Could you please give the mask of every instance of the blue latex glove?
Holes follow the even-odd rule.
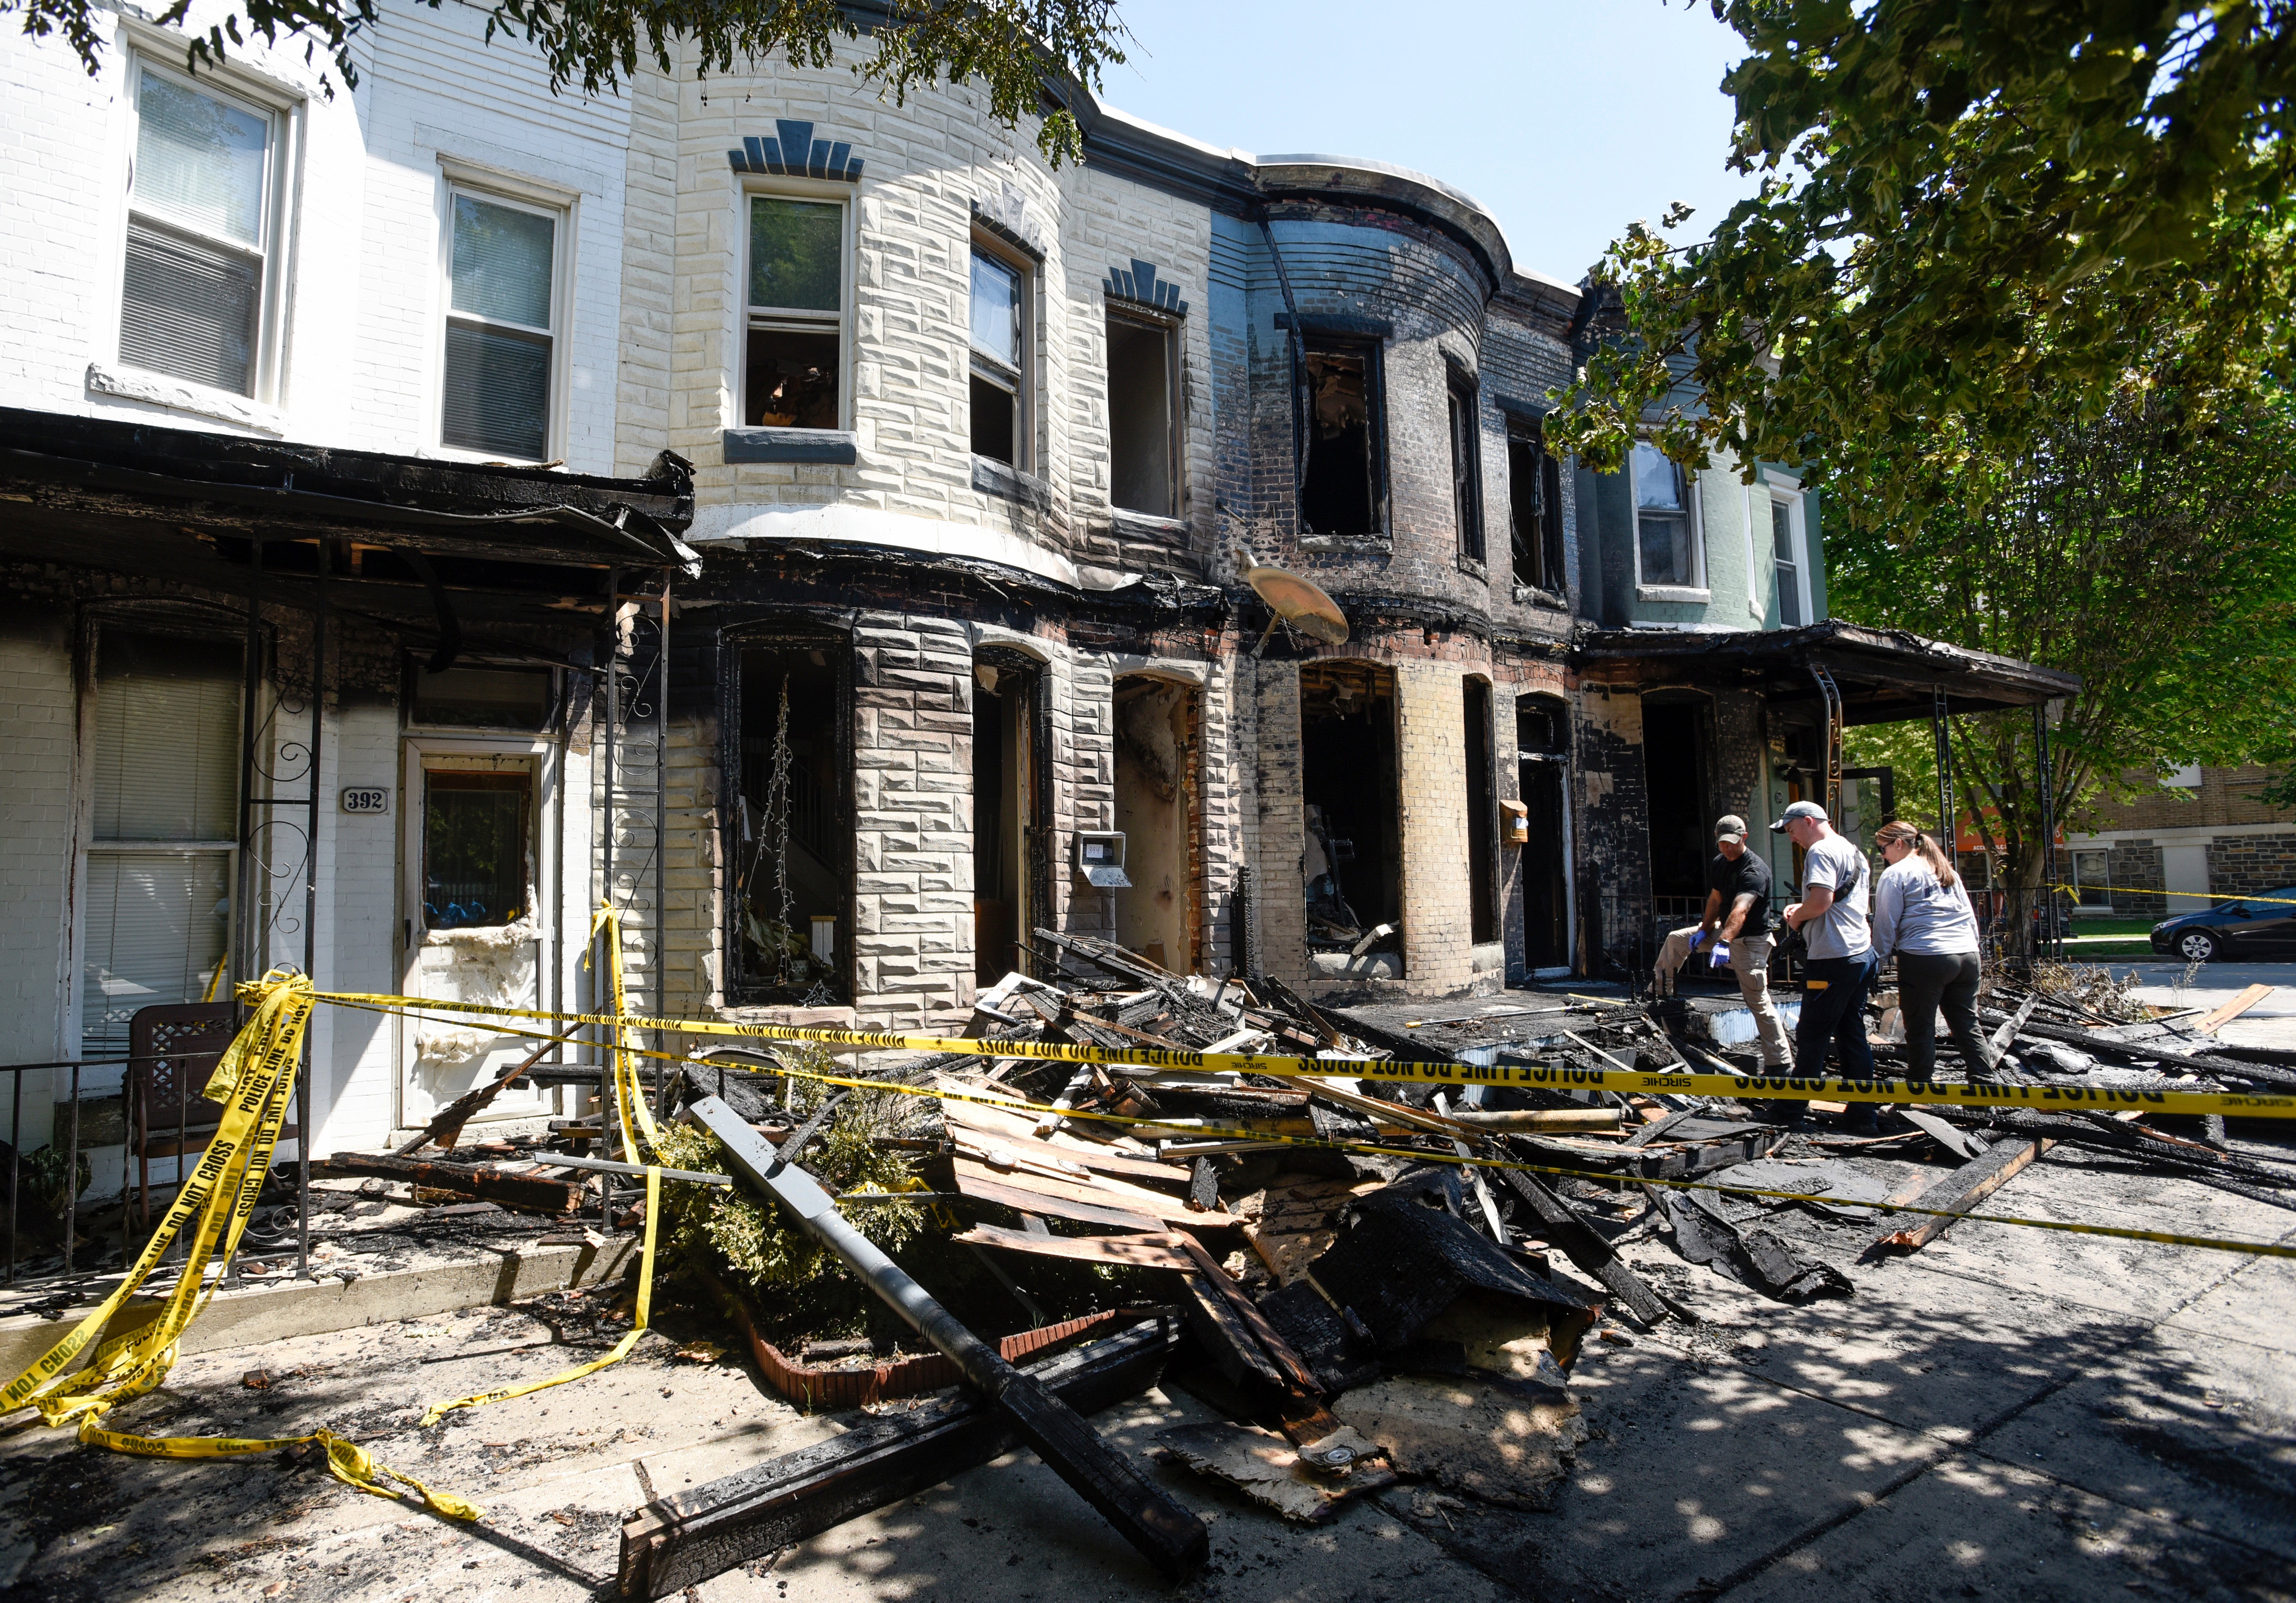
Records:
[[[1729,966],[1731,959],[1730,949],[1727,943],[1718,940],[1710,960],[1711,966],[1718,968]]]
[[[1687,945],[1687,953],[1694,954],[1708,939],[1708,933],[1702,929],[1693,932],[1690,937]]]

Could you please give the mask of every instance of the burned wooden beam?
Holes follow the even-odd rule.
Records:
[[[660,1599],[989,1461],[1018,1445],[1021,1433],[1009,1417],[976,1393],[964,1391],[907,1413],[864,1419],[841,1436],[766,1460],[750,1469],[655,1500],[624,1523],[618,1576],[619,1596],[634,1599]],[[1154,1385],[1179,1336],[1177,1320],[1168,1316],[1055,1359],[1029,1372],[1030,1380],[1078,1414],[1091,1414]]]
[[[1516,1170],[1499,1170],[1498,1176],[1540,1220],[1546,1238],[1566,1254],[1576,1267],[1596,1278],[1643,1324],[1654,1327],[1670,1311],[1659,1295],[1567,1202],[1534,1177]]]
[[[2050,1139],[1999,1142],[1979,1158],[1961,1167],[1918,1197],[1914,1205],[1954,1216],[1969,1211],[2056,1144]],[[1942,1236],[1956,1220],[1931,1213],[1902,1229],[1885,1233],[1872,1244],[1869,1254],[1890,1247],[1913,1252]]]
[[[405,1181],[417,1187],[448,1191],[516,1209],[554,1214],[570,1212],[578,1205],[581,1191],[579,1184],[458,1163],[404,1158],[394,1155],[340,1153],[312,1162],[311,1171],[315,1177],[369,1177]]]
[[[1170,1579],[1183,1579],[1201,1566],[1209,1554],[1209,1534],[1201,1523],[1142,1474],[1131,1461],[1109,1450],[1077,1414],[980,1340],[846,1221],[831,1199],[805,1171],[783,1161],[726,1102],[707,1097],[688,1110],[686,1116],[715,1135],[734,1171],[762,1193],[774,1196],[802,1229],[835,1252],[877,1295],[951,1360],[970,1382],[983,1390],[1041,1458]]]

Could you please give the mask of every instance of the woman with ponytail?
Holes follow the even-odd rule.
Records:
[[[1874,838],[1888,865],[1876,884],[1873,921],[1874,947],[1881,960],[1896,955],[1910,1079],[1929,1079],[1935,1063],[1935,1025],[1939,1006],[1972,1078],[1986,1073],[1974,1005],[1980,980],[1979,926],[1962,879],[1934,839],[1907,822],[1893,821],[1882,826]]]

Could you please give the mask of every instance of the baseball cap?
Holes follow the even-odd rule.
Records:
[[[1744,819],[1735,815],[1725,815],[1717,821],[1715,827],[1715,837],[1718,842],[1742,842],[1747,833],[1748,827]]]
[[[1791,822],[1800,819],[1825,822],[1828,816],[1824,809],[1812,802],[1801,801],[1788,805],[1780,819],[1770,826],[1772,833],[1784,833]]]

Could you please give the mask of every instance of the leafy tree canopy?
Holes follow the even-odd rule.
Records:
[[[1081,136],[1070,112],[1046,103],[1044,84],[1066,80],[1097,91],[1104,66],[1122,63],[1128,32],[1117,17],[1115,0],[890,0],[849,7],[834,0],[476,0],[488,14],[488,38],[501,34],[530,42],[548,66],[554,93],[575,85],[586,94],[611,93],[636,75],[642,58],[671,73],[677,43],[692,41],[702,76],[780,51],[794,62],[823,69],[833,63],[838,47],[872,31],[876,52],[855,63],[856,73],[902,101],[910,90],[942,81],[978,80],[988,90],[990,115],[1006,127],[1042,112],[1038,147],[1055,163],[1078,152]],[[357,86],[356,41],[381,21],[376,0],[232,0],[192,41],[191,60],[214,62],[258,37],[270,45],[300,36],[308,58],[324,52],[347,86]],[[97,70],[108,29],[103,7],[92,0],[0,0],[0,17],[20,11],[25,33],[42,37],[61,33],[92,74]],[[174,0],[160,21],[179,27],[188,19],[193,0]]]
[[[1751,52],[1723,80],[1738,110],[1733,166],[1762,180],[1703,243],[1681,251],[1641,224],[1611,249],[1596,275],[1618,284],[1630,335],[1599,352],[1550,426],[1550,439],[1597,466],[1614,466],[1653,408],[1669,454],[1702,464],[1718,451],[1860,476],[1878,514],[1893,515],[1962,455],[2014,456],[2048,415],[2096,418],[2133,384],[2169,384],[2194,423],[2217,403],[2285,376],[2296,287],[2296,156],[2287,137],[2296,78],[2295,0],[2195,4],[2183,0],[1710,0]]]

